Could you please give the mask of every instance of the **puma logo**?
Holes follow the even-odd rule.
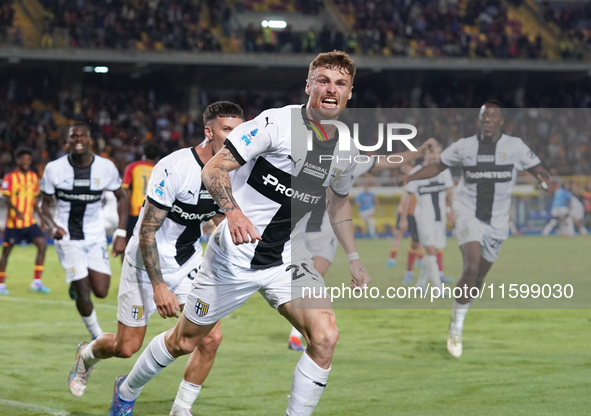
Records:
[[[195,192],[197,191],[193,192],[189,190],[187,192],[193,196],[194,198],[195,196]]]
[[[298,162],[302,160],[301,158],[297,160],[297,161],[293,159],[291,155],[288,155],[287,158],[291,160],[293,164],[294,170],[296,167]]]
[[[166,167],[164,170],[166,177],[166,178],[171,174],[167,171]]]
[[[269,122],[269,117],[265,117],[266,123],[267,124],[263,127],[266,127],[271,124],[275,124],[273,122]]]

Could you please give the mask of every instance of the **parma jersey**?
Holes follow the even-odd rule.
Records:
[[[201,172],[204,165],[196,152],[195,148],[188,148],[179,150],[163,158],[155,165],[148,183],[146,199],[155,206],[169,212],[162,225],[155,235],[158,247],[161,271],[168,283],[187,275],[186,267],[194,268],[199,266],[202,256],[202,248],[199,241],[202,231],[202,224],[208,221],[221,211],[201,181]],[[140,210],[138,221],[126,249],[125,256],[134,267],[143,269],[144,265],[139,244],[139,232],[144,214],[145,207]]]
[[[530,169],[540,164],[540,160],[520,138],[502,134],[499,140],[493,143],[480,140],[478,135],[460,139],[453,143],[442,152],[440,158],[441,163],[448,167],[459,166],[462,170],[462,175],[454,195],[454,210],[458,216],[472,216],[494,228],[503,229],[508,229],[512,189],[517,177],[517,172]]]
[[[6,224],[6,228],[18,228],[16,229],[26,228],[36,223],[34,216],[34,208],[39,191],[38,175],[32,171],[23,172],[19,169],[10,172],[5,175],[2,184],[2,194],[9,198],[11,203],[19,212],[23,214],[23,219],[18,218],[15,211],[11,208],[7,213]]]
[[[359,153],[356,149],[341,151],[335,138],[323,142],[314,137],[312,151],[307,151],[308,127],[305,123],[306,115],[304,106],[287,106],[282,108],[266,110],[254,119],[244,123],[234,129],[225,141],[225,145],[242,166],[236,170],[232,183],[232,191],[235,199],[246,216],[252,222],[262,239],[255,244],[233,245],[226,219],[216,229],[208,245],[219,257],[245,268],[262,269],[292,262],[292,252],[297,256],[309,256],[303,245],[303,234],[309,214],[313,209],[324,202],[324,196],[329,185],[337,197],[347,197],[352,181],[354,166],[353,158]]]
[[[130,216],[138,216],[145,199],[147,186],[154,164],[144,161],[136,161],[126,166],[123,179],[123,188],[131,190],[130,203]]]
[[[116,191],[121,187],[121,180],[118,171],[112,161],[94,154],[91,165],[81,168],[75,167],[71,164],[67,155],[47,164],[41,183],[41,190],[44,194],[56,196],[56,210],[54,216],[54,221],[58,227],[64,229],[67,233],[63,240],[83,240],[91,242],[106,240],[101,201],[103,190]]]
[[[446,169],[433,178],[420,180],[411,181],[405,186],[405,190],[410,193],[416,196],[417,204],[414,213],[417,222],[425,221],[445,222],[446,218],[446,190],[454,187],[453,179],[450,170]],[[411,170],[409,174],[413,174],[422,168],[422,165],[417,165]]]

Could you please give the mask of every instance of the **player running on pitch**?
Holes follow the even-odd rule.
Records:
[[[371,280],[360,261],[354,243],[351,208],[348,197],[354,166],[350,158],[358,154],[357,150],[340,150],[333,125],[326,128],[328,141],[314,140],[313,150],[308,152],[306,144],[310,122],[337,118],[351,97],[355,66],[346,53],[336,52],[320,54],[310,65],[306,87],[310,98],[306,106],[292,106],[264,111],[253,120],[242,124],[229,135],[224,147],[205,167],[202,177],[210,193],[226,213],[226,218],[212,235],[185,309],[175,328],[154,338],[139,358],[128,377],[117,378],[110,410],[110,415],[130,415],[144,385],[178,357],[190,353],[222,318],[243,304],[254,292],[259,291],[265,299],[305,335],[309,346],[297,364],[286,415],[312,415],[326,385],[338,333],[335,316],[329,299],[302,298],[305,289],[324,290],[324,281],[313,269],[310,253],[303,246],[303,234],[308,214],[328,191],[327,209],[335,232],[349,259],[353,287],[364,287]],[[319,155],[333,156],[332,160],[322,160]],[[314,168],[303,170],[304,161]],[[229,171],[235,171],[234,179],[230,181]]]
[[[426,254],[424,258],[421,273],[416,286],[424,289],[429,278],[433,287],[441,288],[443,284],[440,274],[437,256],[439,250],[443,250],[446,246],[446,216],[450,216],[450,222],[454,221],[453,211],[447,212],[446,197],[451,204],[454,184],[450,170],[446,169],[433,178],[413,181],[406,184],[404,191],[416,195],[417,205],[414,212],[417,226],[419,242],[425,248]],[[411,175],[432,163],[437,163],[441,152],[441,147],[438,143],[425,155],[423,164],[415,166],[410,172]],[[408,221],[405,215],[401,215],[400,231],[405,233],[408,228]],[[401,209],[403,213],[408,210],[404,204]]]
[[[41,208],[45,221],[51,225],[56,250],[61,264],[66,274],[66,283],[70,283],[75,295],[76,306],[85,324],[93,339],[102,333],[90,296],[92,292],[98,298],[107,297],[111,272],[104,226],[101,216],[101,197],[105,189],[114,192],[118,202],[117,207],[119,225],[113,236],[113,255],[121,254],[125,248],[125,229],[129,209],[127,192],[122,188],[118,170],[111,161],[92,153],[93,140],[90,135],[90,128],[85,122],[75,122],[69,129],[67,141],[69,148],[68,154],[47,164],[42,180],[41,189],[43,195]],[[52,218],[49,207],[54,195],[56,199],[56,215]]]
[[[69,379],[71,393],[78,398],[84,393],[91,372],[98,361],[112,357],[129,358],[140,349],[144,339],[149,318],[156,310],[163,317],[178,317],[177,311],[184,306],[193,281],[202,262],[202,249],[199,241],[203,224],[212,219],[216,225],[225,217],[201,181],[201,173],[204,166],[222,147],[227,135],[243,121],[243,112],[239,105],[221,100],[207,107],[203,115],[204,120],[206,140],[196,147],[179,150],[164,158],[156,164],[147,185],[146,200],[139,213],[139,219],[125,252],[118,298],[118,328],[116,334],[104,333],[89,344],[80,343]],[[171,414],[184,416],[188,415],[213,364],[222,336],[219,322],[193,353],[188,363]]]
[[[518,170],[527,170],[540,180],[544,188],[548,187],[550,176],[542,166],[540,160],[520,138],[509,136],[501,132],[504,121],[502,106],[498,101],[489,100],[481,107],[478,119],[480,131],[474,136],[460,139],[449,146],[441,153],[439,162],[429,165],[409,176],[406,183],[416,180],[432,178],[450,167],[457,166],[462,168],[462,176],[455,192],[453,204],[453,209],[456,215],[456,232],[459,246],[463,256],[463,270],[456,287],[480,288],[485,277],[500,251],[503,241],[509,237],[509,215],[511,200],[511,191],[516,180]],[[462,336],[464,320],[471,300],[468,296],[454,299],[452,306],[452,316],[447,344],[448,352],[455,357],[460,357],[462,353]]]

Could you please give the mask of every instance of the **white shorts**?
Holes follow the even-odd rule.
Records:
[[[142,327],[147,326],[149,318],[157,309],[153,299],[154,295],[153,288],[146,271],[132,266],[126,258],[123,263],[121,273],[121,277],[118,295],[118,301],[117,320],[128,327]],[[192,283],[191,275],[176,281],[176,286],[170,287],[167,282],[167,287],[176,295],[179,305],[184,305],[190,292]]]
[[[446,242],[447,238],[446,231],[446,223],[443,221],[421,220],[417,217],[415,217],[417,223],[418,235],[420,244],[424,247],[434,246],[437,249],[442,249],[446,247]]]
[[[370,208],[370,209],[359,211],[359,214],[361,218],[363,221],[367,221],[369,218],[375,214],[375,208]]]
[[[483,222],[474,217],[463,217],[459,216],[456,220],[455,228],[457,240],[460,247],[469,242],[478,241],[481,245],[481,254],[483,258],[489,262],[493,263],[497,258],[501,249],[502,243],[508,238],[508,229],[498,229],[494,228],[490,225]]]
[[[111,275],[111,270],[106,240],[96,242],[89,242],[82,240],[55,240],[55,246],[61,265],[64,269],[66,274],[66,283],[70,283],[88,277],[88,269],[104,274]]]
[[[565,218],[565,217],[569,215],[569,207],[553,207],[555,208],[551,208],[551,213],[552,217],[561,220]]]
[[[258,270],[241,267],[225,261],[216,256],[212,248],[207,247],[201,267],[193,282],[193,286],[183,312],[190,321],[198,325],[210,325],[232,312],[242,305],[257,291],[266,299],[270,306],[276,309],[283,304],[302,297],[305,287],[316,293],[324,291],[324,279],[313,269],[313,263],[311,259],[293,266],[285,264],[265,269]]]
[[[317,232],[306,232],[304,236],[304,240],[306,248],[311,254],[312,258],[321,257],[326,259],[331,263],[333,262],[337,251],[338,241],[330,225],[327,227],[323,227],[321,231]]]

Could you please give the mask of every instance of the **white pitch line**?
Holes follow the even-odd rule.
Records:
[[[3,405],[23,409],[50,415],[61,416],[70,416],[70,414],[67,410],[54,409],[42,406],[26,403],[19,402],[10,400],[0,399],[0,405]]]
[[[43,303],[56,305],[71,306],[75,306],[74,301],[65,301],[45,299],[22,298],[6,296],[0,297],[0,301],[9,301],[23,303]],[[96,304],[95,302],[94,307],[100,309],[117,309],[117,305],[101,304]]]

